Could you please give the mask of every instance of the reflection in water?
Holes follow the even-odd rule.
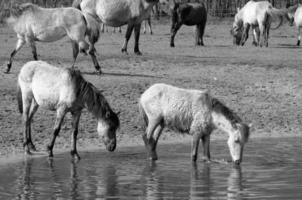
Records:
[[[201,199],[201,197],[210,197],[211,195],[211,166],[207,164],[203,164],[200,171],[199,172],[197,163],[192,163],[191,175],[190,186],[190,199],[193,200],[197,199]]]
[[[237,199],[235,200],[240,200],[242,199],[242,195],[241,193],[243,188],[242,183],[242,175],[241,166],[236,166],[234,165],[228,178],[227,182],[228,186],[227,191],[227,198],[228,200],[232,200]]]
[[[302,175],[301,140],[293,139],[286,141],[265,140],[258,142],[254,142],[245,156],[245,161],[242,166],[236,166],[198,162],[193,164],[187,159],[189,146],[172,146],[161,147],[163,158],[155,162],[146,161],[144,148],[127,149],[123,152],[118,152],[110,155],[103,152],[97,152],[84,155],[82,160],[78,162],[70,162],[69,155],[63,154],[49,161],[45,158],[37,158],[27,159],[23,162],[14,164],[5,168],[0,168],[0,199],[87,199],[148,199],[152,200],[163,199],[226,199],[230,200],[257,199],[270,199],[274,200],[289,199],[301,199],[302,193]],[[220,153],[219,148],[226,144],[217,144],[218,150],[212,154],[222,157],[228,156],[228,152]],[[275,144],[277,148],[272,148]],[[270,151],[266,148],[270,146]]]
[[[24,171],[20,174],[22,175],[18,177],[17,182],[18,192],[16,198],[24,200],[37,199],[34,192],[35,190],[35,181],[34,177],[31,176],[31,172],[34,159],[27,159],[29,160],[25,160],[24,165],[26,166],[22,169],[21,167],[21,171]]]
[[[156,162],[152,161],[151,162],[147,162],[146,166],[143,171],[143,179],[145,179],[144,188],[145,198],[149,200],[158,200],[163,199],[162,193],[160,192],[161,188],[160,183],[161,185],[162,181],[160,177],[157,172],[157,166]]]

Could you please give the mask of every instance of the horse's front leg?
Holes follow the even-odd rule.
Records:
[[[201,138],[203,146],[203,155],[202,160],[206,162],[210,161],[210,136],[208,133],[207,135],[203,135]]]
[[[127,53],[127,48],[128,42],[131,36],[134,26],[132,23],[129,23],[127,27],[126,34],[125,33],[125,38],[122,49],[121,48],[122,53],[128,54]]]
[[[30,145],[29,136],[31,122],[30,119],[29,114],[31,103],[31,99],[26,97],[24,97],[22,98],[23,104],[22,116],[23,120],[23,146],[25,150],[25,154],[31,154],[30,152],[29,143]]]
[[[71,138],[72,149],[71,152],[70,151],[72,157],[76,159],[80,160],[80,157],[77,151],[76,143],[77,143],[78,127],[81,114],[81,112],[76,112],[78,113],[72,113],[72,122],[73,130]]]
[[[89,39],[89,48],[88,52],[91,57],[92,60],[96,71],[98,72],[96,73],[102,74],[101,68],[99,64],[95,54],[96,52],[95,46],[94,46],[96,42],[97,41],[93,39]]]
[[[47,150],[49,154],[49,157],[53,157],[53,149],[55,142],[56,138],[58,135],[60,131],[63,120],[66,113],[66,110],[64,106],[62,106],[57,109],[57,114],[54,128],[53,137],[51,143],[47,146]]]
[[[182,24],[180,23],[175,23],[177,24],[172,24],[171,31],[170,48],[171,47],[175,47],[174,40],[175,36],[177,32],[180,28]]]
[[[134,27],[135,43],[134,49],[134,53],[138,55],[142,55],[142,54],[139,49],[139,39],[140,35],[141,23],[140,24],[136,24]]]
[[[243,35],[241,39],[240,44],[242,47],[244,45],[248,38],[250,25],[248,24],[244,24],[244,26]]]
[[[196,132],[193,135],[192,145],[191,150],[191,158],[194,163],[197,160],[198,156],[198,151],[200,139],[201,138],[200,133]]]
[[[17,53],[22,47],[26,42],[24,38],[18,36],[18,40],[15,48],[10,55],[10,57],[9,61],[7,65],[7,69],[6,69],[5,73],[9,73],[12,65],[12,61],[14,57]]]

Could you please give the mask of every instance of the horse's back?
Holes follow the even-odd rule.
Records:
[[[74,90],[74,86],[72,82],[72,77],[68,69],[55,67],[43,61],[30,61],[24,65],[20,71],[18,81],[19,79],[19,85],[25,90],[31,90],[32,93],[36,101],[40,106],[45,107],[49,109],[54,110],[57,106],[62,100],[69,101],[73,100],[75,91]]]
[[[184,89],[165,84],[159,83],[161,84],[154,84],[142,94],[141,99],[141,104],[147,114],[148,117],[155,118],[162,118],[167,126],[171,128],[175,128],[181,131],[185,131],[189,130],[192,122],[196,116],[200,114],[204,114],[209,109],[210,105],[208,98],[208,92],[206,91]]]
[[[298,27],[302,27],[302,5],[300,5],[297,9],[295,13],[294,20],[296,26]]]
[[[264,17],[267,10],[271,5],[268,1],[262,1],[258,2],[250,1],[248,3],[247,2],[243,8],[242,8],[240,12],[242,12],[243,21],[246,23],[257,25],[259,16],[260,17]]]
[[[184,24],[187,25],[194,25],[198,24],[205,23],[207,19],[207,13],[205,5],[202,3],[187,3],[182,5],[178,8],[182,11],[181,12],[186,14],[186,16],[184,16]]]

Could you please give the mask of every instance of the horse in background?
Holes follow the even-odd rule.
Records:
[[[188,26],[192,26],[196,25],[195,44],[195,45],[199,45],[204,46],[203,37],[207,19],[207,12],[204,3],[176,3],[175,0],[174,0],[172,6],[171,5],[172,17],[171,36],[170,43],[170,47],[175,47],[174,43],[174,39],[177,32],[183,24]]]
[[[166,84],[154,84],[142,94],[139,103],[140,115],[144,122],[144,126],[146,126],[146,132],[143,133],[143,139],[150,159],[157,160],[156,146],[163,129],[166,127],[179,132],[188,133],[193,136],[192,145],[191,158],[194,163],[197,159],[199,142],[202,141],[203,147],[203,161],[210,161],[210,136],[213,130],[219,129],[229,134],[228,144],[233,163],[238,164],[242,161],[244,144],[248,141],[250,131],[250,127],[244,123],[242,121],[237,115],[217,99],[213,97],[206,91],[182,89]]]
[[[287,13],[289,18],[290,24],[291,26],[295,25],[298,29],[297,44],[297,46],[300,46],[301,36],[302,18],[302,5],[300,4],[296,4],[298,5],[290,6],[288,4],[287,9]]]
[[[56,137],[58,136],[64,118],[67,113],[70,112],[72,116],[72,124],[73,130],[71,140],[71,155],[75,158],[79,159],[76,144],[78,132],[78,126],[82,110],[85,108],[96,117],[98,122],[97,129],[98,134],[102,139],[108,151],[114,151],[116,147],[116,131],[119,126],[119,119],[117,114],[113,112],[109,104],[99,90],[83,78],[80,72],[70,69],[58,68],[42,61],[32,61],[25,64],[21,69],[18,78],[18,100],[19,110],[23,118],[24,133],[23,131],[24,140],[25,154],[31,154],[30,149],[36,150],[31,138],[31,123],[34,115],[38,109],[38,107],[56,111],[56,119],[53,133],[53,137],[50,143],[47,147],[49,157],[53,157],[53,149]]]
[[[104,24],[114,27],[119,27],[127,24],[127,28],[124,42],[121,50],[123,53],[127,53],[127,48],[128,42],[133,31],[134,30],[135,43],[134,47],[134,51],[136,55],[141,55],[139,48],[139,41],[141,25],[142,21],[148,18],[153,6],[159,2],[159,0],[131,0],[133,1],[125,0],[76,0],[73,2],[73,6],[94,17]]]
[[[252,26],[254,37],[253,45],[262,47],[264,44],[264,46],[268,47],[269,30],[270,30],[272,19],[279,19],[280,21],[277,27],[271,29],[278,29],[282,24],[284,18],[288,19],[286,11],[281,9],[277,9],[272,6],[270,2],[266,1],[261,1],[257,2],[253,1],[250,1],[245,4],[243,8],[237,10],[237,14],[235,16],[233,26],[231,32],[234,38],[233,42],[237,45],[241,45],[243,46],[248,38],[249,30]]]
[[[74,66],[79,52],[86,54],[88,49],[90,54],[95,54],[91,52],[89,44],[85,41],[85,37],[90,31],[87,25],[87,21],[83,15],[79,10],[72,8],[42,8],[34,4],[28,3],[13,6],[6,16],[8,24],[12,26],[17,35],[18,40],[15,48],[10,55],[9,61],[7,65],[6,73],[9,73],[12,65],[13,58],[17,53],[26,43],[30,44],[34,60],[38,60],[37,52],[35,42],[54,42],[66,36],[70,37],[73,51],[73,62],[72,67]],[[100,71],[100,67],[96,67],[96,71]]]

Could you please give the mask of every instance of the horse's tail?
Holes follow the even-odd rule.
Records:
[[[80,10],[81,10],[81,6],[80,5],[82,0],[74,0],[72,4],[72,7],[76,8]]]
[[[83,11],[84,18],[86,22],[87,26],[87,29],[86,34],[88,37],[90,42],[95,43],[97,42],[100,36],[100,24],[94,17],[87,13],[84,13]]]
[[[284,18],[288,20],[289,22],[289,19],[287,13],[285,9],[278,9],[271,6],[270,6],[267,11],[267,14],[273,19],[277,19],[275,18],[279,19],[279,24],[275,27],[270,29],[274,30],[277,29],[283,24]]]
[[[148,125],[148,118],[143,107],[142,106],[141,102],[139,101],[138,105],[139,109],[139,115],[140,123],[143,129],[145,129]]]
[[[17,85],[17,100],[19,112],[22,114],[23,112],[23,107],[22,94],[21,89],[19,83]]]

